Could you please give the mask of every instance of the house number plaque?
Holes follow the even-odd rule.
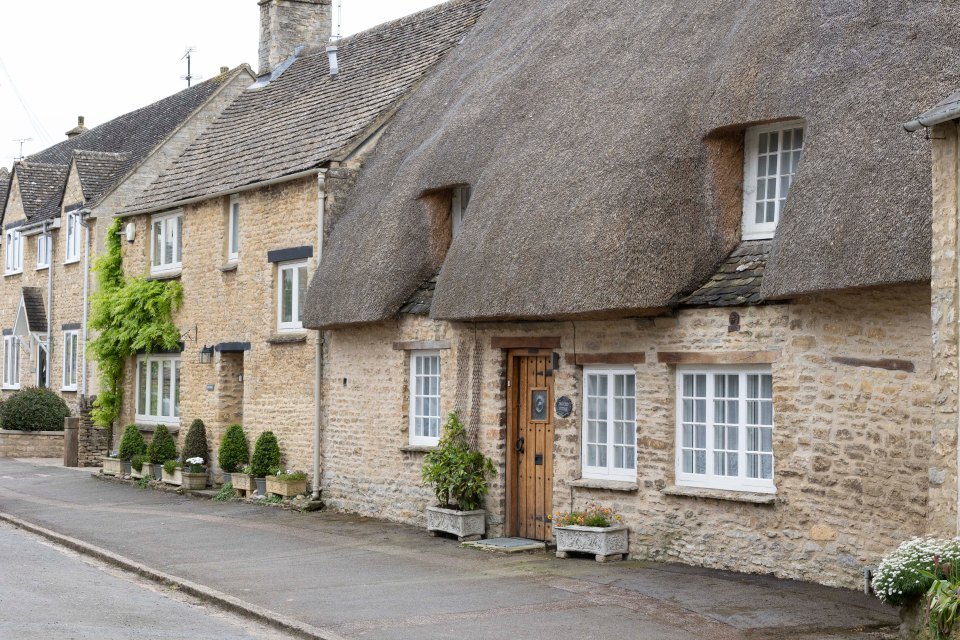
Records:
[[[558,417],[565,418],[571,416],[573,409],[573,402],[568,396],[562,396],[556,400],[555,407],[555,412]]]

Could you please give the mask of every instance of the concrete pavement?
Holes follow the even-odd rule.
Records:
[[[591,560],[559,560],[549,555],[493,555],[461,548],[453,541],[429,537],[419,529],[336,514],[301,514],[241,503],[217,503],[99,481],[82,472],[0,459],[0,511],[103,548],[172,575],[207,586],[254,605],[303,622],[329,638],[573,638],[614,637],[671,639],[784,638],[889,638],[897,621],[896,612],[861,594],[787,581],[686,567],[633,562],[599,565]]]

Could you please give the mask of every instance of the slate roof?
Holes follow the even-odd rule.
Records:
[[[424,282],[404,305],[400,308],[400,313],[414,315],[429,315],[436,286],[437,280],[436,275]]]
[[[11,178],[10,173],[5,167],[0,167],[0,211],[3,211],[9,191]]]
[[[226,191],[315,168],[342,152],[356,137],[384,117],[406,92],[466,34],[484,10],[489,0],[454,0],[338,41],[339,76],[330,77],[328,56],[324,48],[304,51],[281,75],[262,88],[251,88],[235,100],[130,209],[140,211]]]
[[[47,324],[42,289],[35,287],[22,287],[22,294],[23,300],[28,322],[29,330],[34,333],[38,332],[43,333],[47,331]]]
[[[86,205],[95,205],[148,155],[212,97],[220,87],[248,69],[246,64],[235,69],[97,126],[76,137],[68,139],[30,156],[14,167],[23,188],[24,181],[21,174],[24,167],[45,167],[29,172],[31,205],[25,202],[28,219],[32,222],[58,216],[61,196],[70,163],[76,155],[84,166],[80,173]],[[56,191],[56,203],[47,199]],[[0,200],[0,215],[4,212],[5,204]]]
[[[25,214],[30,221],[39,221],[56,217],[59,213],[60,201],[67,177],[69,166],[61,164],[50,164],[26,160],[16,164],[14,168],[17,178]]]
[[[742,306],[759,304],[764,301],[761,291],[763,275],[772,244],[770,241],[743,241],[720,266],[715,274],[699,288],[680,302],[683,306]]]

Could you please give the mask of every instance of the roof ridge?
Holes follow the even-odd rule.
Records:
[[[448,0],[417,12],[375,25],[366,29],[329,43],[337,45],[347,44],[364,36],[374,35],[380,31],[385,31],[393,27],[400,27],[420,20],[431,15],[443,12],[462,5],[479,2],[481,0]],[[309,47],[302,54],[307,55],[320,51],[325,51],[326,44],[322,48],[319,46]]]

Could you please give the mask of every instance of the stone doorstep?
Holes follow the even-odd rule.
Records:
[[[495,538],[470,542],[463,542],[461,546],[467,548],[474,548],[485,552],[504,553],[510,554],[514,553],[531,552],[546,552],[547,548],[547,543],[539,541],[518,538]]]
[[[151,480],[146,488],[167,493],[173,493],[200,499],[212,500],[219,493],[219,489],[189,490],[184,489],[180,486],[172,485],[159,481]],[[282,508],[287,510],[301,512],[310,512],[322,510],[324,506],[322,500],[307,502],[301,506],[296,506],[289,501],[280,503],[269,502],[264,499],[244,498],[237,497],[230,501],[266,506]],[[91,473],[91,477],[100,481],[116,483],[131,486],[137,486],[137,480],[103,474],[101,471]]]

